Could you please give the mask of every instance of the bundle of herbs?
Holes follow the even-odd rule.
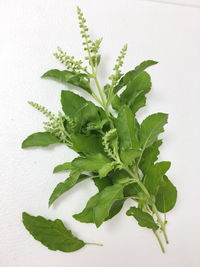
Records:
[[[87,54],[85,61],[77,60],[59,48],[55,56],[67,68],[63,70],[53,69],[44,74],[42,78],[51,78],[61,83],[73,85],[73,88],[83,90],[93,97],[94,102],[89,101],[72,90],[62,90],[61,95],[62,111],[55,115],[42,106],[33,102],[28,103],[43,113],[49,120],[43,124],[45,131],[32,134],[23,141],[22,148],[37,146],[47,146],[52,144],[61,143],[77,152],[77,157],[71,162],[62,163],[54,168],[54,173],[62,171],[69,172],[68,178],[56,186],[49,199],[49,207],[63,194],[79,183],[89,179],[93,181],[99,192],[89,199],[84,209],[79,213],[73,215],[74,219],[86,223],[93,223],[98,227],[119,213],[127,199],[132,199],[133,205],[127,210],[126,215],[135,218],[140,226],[150,228],[155,235],[163,252],[165,252],[162,239],[168,244],[168,238],[166,232],[166,213],[175,206],[177,195],[177,190],[166,175],[170,167],[170,162],[166,161],[157,162],[159,153],[159,148],[163,141],[157,138],[164,130],[164,126],[167,122],[168,115],[163,113],[152,114],[143,120],[141,124],[137,121],[136,115],[138,110],[146,105],[146,95],[151,89],[151,78],[145,69],[158,63],[152,60],[145,61],[126,74],[122,74],[121,69],[127,49],[127,44],[123,47],[117,59],[108,83],[102,88],[98,79],[97,73],[101,58],[99,51],[102,38],[93,41],[90,37],[84,16],[79,6],[77,12],[84,50]],[[88,244],[101,245],[94,243],[87,243],[75,237],[64,225],[62,221],[58,219],[54,221],[48,220],[41,216],[35,217],[24,212],[22,217],[26,229],[38,240],[50,249],[68,252],[75,251]]]

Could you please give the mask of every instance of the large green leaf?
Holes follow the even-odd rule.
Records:
[[[143,148],[144,149],[149,146],[154,142],[157,140],[158,135],[164,131],[164,125],[167,123],[168,115],[163,113],[157,113],[149,116],[142,122],[139,132],[139,136],[141,144],[141,145]]]
[[[116,201],[119,200],[123,199],[123,186],[118,184],[110,186],[109,186],[104,189],[100,192],[93,196],[88,202],[86,206],[82,212],[78,214],[73,215],[73,217],[77,220],[81,222],[92,223],[94,222],[98,228],[108,217],[108,219],[112,217],[119,212],[120,208],[122,204],[118,203],[115,203]],[[114,208],[113,206],[114,202],[116,206]],[[112,207],[113,207],[113,208],[112,212],[110,213]]]
[[[168,170],[170,167],[171,163],[166,161],[162,161],[164,162],[159,162],[152,166],[149,170],[146,176],[145,177],[145,185],[149,192],[150,193],[154,195],[157,193],[159,185],[160,185],[161,180],[164,175]]]
[[[126,149],[131,149],[140,148],[140,145],[138,139],[138,129],[136,120],[132,112],[128,106],[123,106],[120,111],[117,119],[116,122],[117,131],[119,138],[120,145],[121,149],[125,150]]]
[[[129,81],[134,79],[142,72],[147,68],[150,66],[157,64],[158,62],[151,60],[146,60],[148,61],[144,61],[133,70],[128,72],[121,78],[119,82],[115,87],[113,91],[115,92],[113,93],[117,93],[118,91],[129,83]]]
[[[73,72],[65,70],[61,71],[57,69],[53,69],[49,71],[48,71],[42,75],[42,78],[51,78],[65,84],[71,84],[75,86],[77,86],[83,89],[89,93],[91,94],[91,90],[89,82],[89,78],[86,74],[78,73]]]
[[[71,137],[73,145],[73,147],[75,151],[87,154],[94,153],[104,153],[104,149],[102,144],[101,137],[91,134],[90,135],[76,134],[72,134]]]
[[[174,206],[176,202],[177,196],[177,192],[176,188],[171,182],[168,178],[167,176],[164,176],[161,184],[158,190],[156,197],[156,203],[155,201],[156,206],[159,211],[164,213],[170,211]]]
[[[158,158],[159,152],[159,147],[161,146],[162,142],[162,140],[157,140],[150,146],[144,150],[139,166],[143,173],[144,174],[146,174],[147,173],[149,169],[154,163]]]
[[[130,207],[130,209],[126,212],[127,216],[131,216],[135,217],[135,218],[138,222],[138,223],[140,226],[149,228],[153,230],[157,230],[159,228],[157,224],[155,222],[152,216],[149,214],[145,212],[144,212],[139,208],[134,207]]]
[[[53,192],[50,197],[49,202],[49,206],[51,206],[55,200],[59,198],[61,195],[69,190],[78,183],[88,178],[90,176],[84,175],[80,175],[80,171],[75,170],[71,170],[73,171],[70,174],[69,178],[68,178],[63,182],[59,183],[55,188]]]
[[[127,87],[120,96],[121,103],[122,105],[125,104],[129,106],[134,113],[141,107],[145,105],[146,101],[146,99],[145,95],[150,91],[151,87],[151,80],[149,74],[145,73],[147,72],[142,72],[134,79],[129,81]]]
[[[39,133],[35,133],[29,136],[24,140],[22,144],[22,148],[26,148],[36,146],[47,146],[51,144],[60,143],[60,140],[54,135],[48,132],[37,132]]]
[[[28,214],[24,212],[22,216],[23,220],[23,224],[33,237],[51,250],[57,250],[65,252],[72,252],[77,250],[85,246],[85,242],[81,240],[80,240],[73,235],[71,231],[66,228],[61,220],[57,219],[54,221],[45,219],[44,217],[39,216],[35,217]]]

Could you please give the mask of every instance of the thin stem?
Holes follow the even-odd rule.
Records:
[[[157,239],[161,249],[164,254],[165,252],[165,250],[161,240],[157,232],[155,230],[153,231]]]
[[[155,204],[152,204],[152,210],[156,215],[158,221],[161,227],[161,229],[163,232],[164,237],[167,244],[169,244],[169,241],[167,236],[165,226],[165,222],[164,224],[159,214],[159,212],[158,212],[156,207]]]
[[[88,242],[90,243],[86,243],[84,244],[90,245],[103,246],[103,244],[97,243],[92,243]]]

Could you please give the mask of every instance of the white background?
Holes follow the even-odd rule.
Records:
[[[7,267],[148,267],[191,267],[200,267],[200,208],[200,190],[199,159],[200,143],[199,139],[200,121],[200,9],[145,1],[122,0],[81,1],[59,0],[0,0],[0,7],[0,110],[1,119],[0,144],[1,149],[0,230],[0,267]],[[124,71],[131,69],[143,60],[150,59],[158,60],[159,64],[148,70],[152,74],[153,89],[148,98],[148,106],[139,113],[139,121],[151,113],[160,111],[169,113],[169,122],[164,137],[160,160],[172,160],[172,167],[168,173],[179,192],[176,208],[168,215],[169,224],[167,228],[170,241],[166,254],[162,255],[154,236],[150,230],[139,227],[134,219],[123,215],[132,202],[127,202],[121,213],[98,229],[94,225],[78,223],[70,215],[81,211],[90,195],[97,191],[92,182],[84,182],[59,199],[51,209],[47,209],[48,198],[56,184],[66,178],[65,174],[52,175],[52,170],[55,165],[71,160],[76,154],[61,145],[44,148],[21,150],[21,142],[30,134],[42,130],[43,116],[27,104],[28,100],[36,101],[54,111],[60,109],[60,90],[66,87],[53,81],[39,79],[44,72],[52,68],[63,68],[52,55],[58,45],[78,57],[83,56],[75,9],[77,3],[81,6],[87,18],[92,36],[105,38],[101,49],[103,57],[100,73],[102,85],[111,70],[115,59],[124,43],[129,43],[129,48]],[[71,228],[76,235],[86,241],[104,243],[103,247],[88,246],[76,252],[67,254],[49,250],[31,237],[21,223],[22,210],[34,215],[41,215],[51,219],[60,218]]]

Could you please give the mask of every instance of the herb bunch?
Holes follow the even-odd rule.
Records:
[[[156,61],[150,60],[144,61],[134,69],[123,74],[121,69],[127,49],[127,44],[122,49],[106,85],[102,88],[97,75],[101,57],[99,51],[102,38],[95,40],[91,40],[84,16],[79,6],[77,11],[80,30],[83,41],[83,47],[86,53],[85,60],[77,60],[72,56],[70,56],[60,48],[54,55],[67,68],[63,70],[53,69],[44,73],[43,78],[50,78],[67,85],[73,85],[74,90],[78,88],[85,91],[94,98],[94,102],[89,101],[72,90],[62,90],[61,95],[62,112],[55,115],[37,103],[29,102],[32,106],[43,113],[49,121],[43,123],[45,131],[32,134],[23,141],[22,148],[37,146],[47,146],[52,144],[61,143],[77,152],[78,156],[71,162],[62,163],[54,168],[54,173],[62,171],[69,172],[68,178],[63,182],[59,183],[53,191],[49,199],[49,207],[63,194],[79,183],[87,179],[91,179],[99,191],[88,200],[85,208],[79,213],[72,216],[77,220],[86,223],[93,223],[98,227],[119,213],[128,198],[134,202],[125,215],[134,217],[140,226],[150,228],[155,235],[163,252],[165,251],[162,239],[168,244],[168,239],[166,231],[166,213],[175,206],[177,195],[177,190],[166,175],[170,167],[170,161],[157,161],[162,140],[157,138],[164,130],[164,126],[167,122],[168,114],[158,113],[150,115],[140,124],[136,117],[137,111],[146,105],[146,95],[151,89],[151,77],[145,70],[149,67],[155,65]],[[64,225],[62,221],[58,219],[54,221],[48,220],[41,216],[35,217],[23,212],[23,222],[28,231],[38,240],[50,249],[68,252],[74,251],[88,244],[101,245],[94,243],[88,243],[78,239]],[[92,81],[96,88],[91,85]]]

